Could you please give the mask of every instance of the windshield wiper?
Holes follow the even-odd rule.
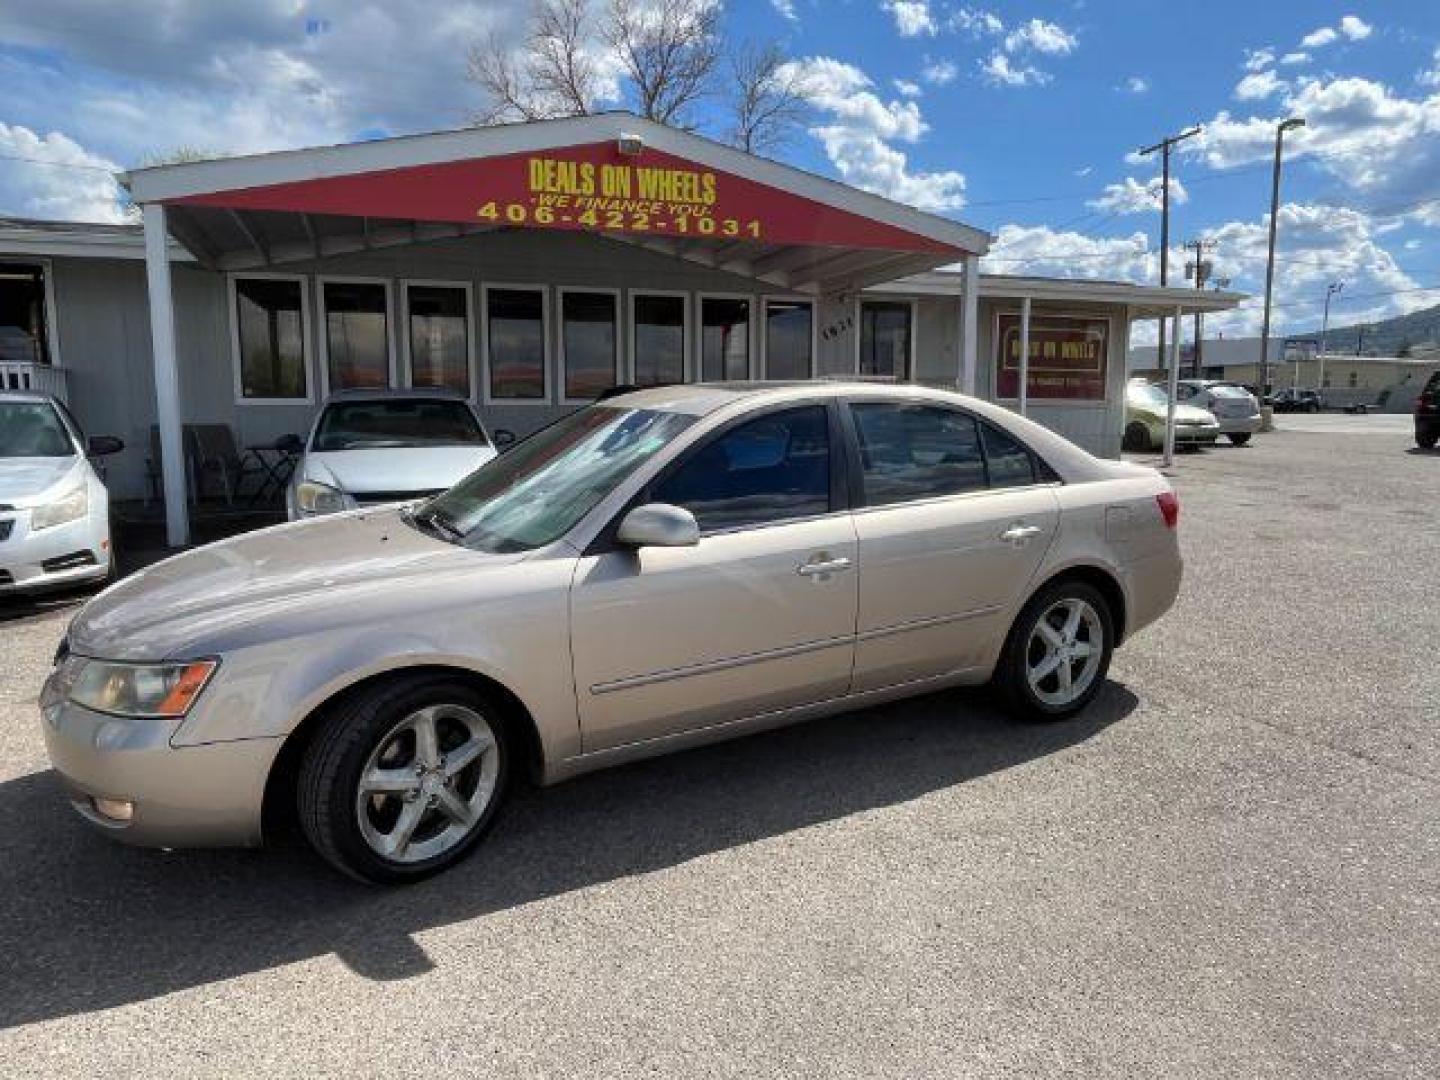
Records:
[[[454,521],[437,509],[432,509],[419,512],[407,512],[406,516],[418,526],[427,527],[442,538],[457,542],[464,539],[465,534]]]

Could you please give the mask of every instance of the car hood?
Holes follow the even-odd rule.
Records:
[[[523,555],[490,555],[439,540],[404,523],[397,508],[332,515],[256,531],[180,554],[136,573],[101,593],[83,608],[70,627],[69,645],[76,654],[111,659],[144,660],[217,654],[252,641],[277,639],[334,626],[354,626],[363,610],[390,611],[406,603],[423,604],[455,574],[467,577],[518,561]]]
[[[305,457],[302,475],[354,494],[377,492],[428,492],[448,488],[497,455],[491,446],[443,446],[439,447],[377,447],[325,452],[311,451]]]
[[[28,457],[0,459],[0,503],[15,504],[36,497],[65,478],[78,462],[75,456],[61,457]]]

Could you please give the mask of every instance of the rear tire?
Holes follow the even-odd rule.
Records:
[[[336,705],[304,755],[298,776],[297,799],[301,827],[313,848],[337,869],[362,881],[384,884],[411,883],[436,874],[464,858],[490,828],[507,792],[512,756],[503,710],[469,684],[444,676],[416,675],[386,681]]]
[[[1124,450],[1131,452],[1147,452],[1153,449],[1149,430],[1143,423],[1133,422],[1125,428],[1122,445]]]
[[[1428,432],[1423,434],[1419,433],[1416,434],[1416,443],[1419,448],[1430,450],[1435,448],[1440,439],[1440,432]]]
[[[1231,433],[1228,437],[1232,445],[1239,447],[1247,444],[1251,438],[1251,433]]]
[[[1045,587],[1029,600],[1015,620],[1004,646],[991,683],[1005,709],[1021,721],[1046,722],[1069,718],[1084,709],[1099,691],[1107,675],[1114,648],[1114,621],[1110,606],[1100,591],[1083,581],[1062,580]]]

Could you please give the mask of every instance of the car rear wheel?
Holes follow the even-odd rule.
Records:
[[[1251,433],[1231,433],[1228,437],[1231,443],[1236,446],[1244,446],[1250,441]]]
[[[1422,433],[1416,433],[1416,442],[1418,447],[1428,450],[1434,449],[1438,442],[1440,442],[1440,432],[1429,431]]]
[[[1123,449],[1130,452],[1146,452],[1152,449],[1149,430],[1144,424],[1137,422],[1132,422],[1125,429],[1123,441]]]
[[[363,881],[391,884],[416,881],[444,870],[465,856],[490,827],[506,793],[511,757],[502,710],[472,687],[449,678],[424,676],[385,682],[336,707],[303,757],[297,799],[303,831],[316,851],[338,869]]]
[[[992,681],[1008,711],[1022,719],[1044,721],[1064,719],[1082,710],[1097,694],[1107,674],[1113,651],[1114,623],[1108,602],[1096,588],[1082,581],[1062,581],[1046,587],[1029,601],[1012,626]]]

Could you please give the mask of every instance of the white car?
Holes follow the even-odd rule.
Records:
[[[112,570],[113,550],[110,537],[108,492],[87,457],[115,453],[124,447],[120,439],[101,435],[87,440],[63,404],[46,393],[4,392],[0,394],[0,594],[26,592],[109,578]]]
[[[1181,379],[1177,387],[1177,400],[1208,411],[1215,417],[1221,434],[1227,436],[1231,443],[1237,446],[1244,446],[1253,434],[1260,430],[1261,418],[1258,401],[1247,389],[1235,383],[1219,380]]]
[[[497,450],[471,406],[460,394],[442,390],[375,390],[339,392],[327,399],[312,428],[287,490],[287,513],[291,520],[364,507],[427,498],[448,488],[496,456]],[[514,440],[511,432],[496,431],[500,446]]]

